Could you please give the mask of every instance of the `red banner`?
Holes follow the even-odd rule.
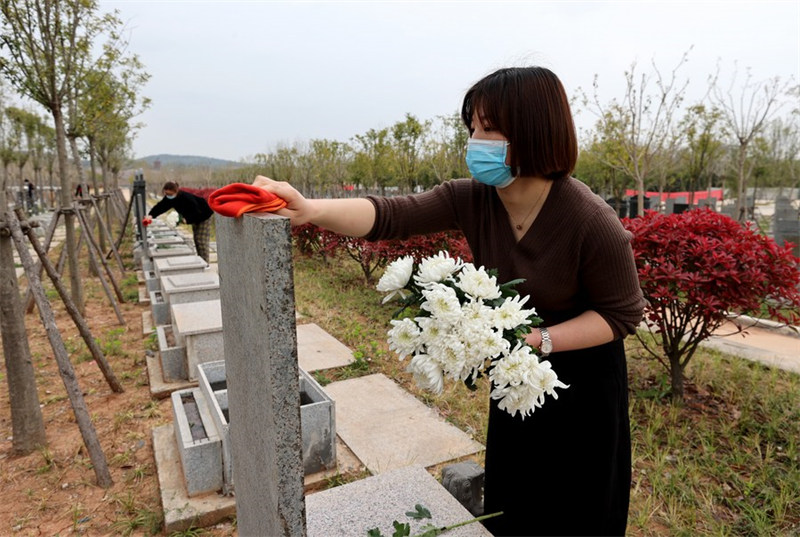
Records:
[[[700,190],[702,191],[688,192],[665,192],[660,195],[660,201],[664,202],[668,199],[684,198],[688,204],[692,199],[695,203],[709,198],[709,190]],[[719,201],[723,200],[723,188],[710,189],[710,197]],[[625,193],[626,197],[636,196],[639,192],[633,189],[627,189]],[[645,197],[650,198],[659,198],[659,192],[645,192]]]

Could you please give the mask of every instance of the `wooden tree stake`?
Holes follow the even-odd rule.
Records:
[[[60,374],[64,383],[75,417],[95,471],[98,485],[104,488],[110,488],[113,483],[104,453],[101,447],[88,410],[62,338],[58,330],[52,308],[45,295],[44,289],[35,268],[33,260],[25,245],[19,220],[12,212],[6,212],[6,219],[36,302],[42,322],[45,328],[58,365]]]

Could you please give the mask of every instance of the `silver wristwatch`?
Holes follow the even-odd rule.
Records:
[[[553,347],[550,335],[547,328],[538,328],[541,334],[540,354],[543,358],[547,356],[553,351]]]

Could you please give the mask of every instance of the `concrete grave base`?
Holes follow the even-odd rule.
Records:
[[[149,305],[150,303],[149,293],[145,286],[139,286],[138,291],[139,296],[138,297],[138,304],[144,304]]]
[[[357,378],[334,382],[323,387],[335,402],[337,433],[348,446],[367,467],[373,475],[410,465],[428,467],[482,451],[484,447],[470,438],[467,434],[447,422],[438,414],[383,374],[374,374]]]
[[[215,493],[189,498],[183,479],[180,458],[176,442],[173,424],[170,423],[153,429],[153,443],[162,505],[164,512],[164,531],[166,535],[193,527],[207,527],[218,523],[236,514],[236,503],[234,497]],[[348,448],[337,437],[337,469],[305,476],[304,485],[306,490],[317,488],[326,480],[339,474],[344,475],[362,471],[364,467]]]
[[[194,387],[197,386],[197,382],[186,381],[166,382],[163,377],[160,358],[157,354],[154,356],[147,356],[146,359],[148,375],[151,397],[158,399],[163,399],[169,397],[173,391]]]
[[[223,490],[222,464],[222,439],[215,428],[213,419],[199,388],[191,388],[174,392],[171,395],[174,416],[173,427],[180,457],[185,486],[189,496],[193,497]]]
[[[306,520],[308,537],[346,537],[366,535],[368,530],[378,527],[384,535],[392,535],[394,521],[411,524],[411,534],[416,536],[424,525],[430,523],[440,527],[466,521],[475,518],[421,466],[410,466],[306,496]],[[490,533],[478,522],[447,531],[447,537],[492,537]],[[419,502],[431,512],[432,519],[414,521],[405,516],[405,511],[412,511]]]
[[[184,380],[195,381],[196,379],[188,375],[187,356],[187,351],[185,346],[180,340],[180,335],[173,329],[173,325],[158,325],[156,328],[159,353],[159,359],[161,366],[161,372],[163,380],[169,382],[180,382]],[[172,343],[169,340],[168,335],[172,335],[174,340],[177,340],[172,347],[168,346]]]
[[[164,325],[171,324],[169,306],[164,298],[164,294],[161,290],[149,291],[151,311],[155,325]]]
[[[160,489],[162,506],[164,511],[164,530],[166,535],[193,527],[208,527],[236,514],[235,497],[227,497],[217,493],[211,493],[191,498],[187,494],[183,480],[181,463],[175,439],[173,423],[153,428],[153,444]]]
[[[151,310],[146,310],[142,312],[142,336],[146,337],[156,332],[155,325],[152,314]]]
[[[299,368],[309,372],[328,369],[336,367],[346,366],[354,361],[353,354],[351,350],[316,324],[310,323],[297,325],[297,337]]]

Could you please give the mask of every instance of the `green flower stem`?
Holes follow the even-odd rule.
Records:
[[[425,532],[421,534],[418,534],[411,537],[430,537],[433,535],[439,535],[444,532],[453,529],[473,523],[478,522],[499,516],[503,514],[502,510],[501,512],[492,513],[492,514],[485,515],[461,522],[448,526],[436,529],[436,533]]]

